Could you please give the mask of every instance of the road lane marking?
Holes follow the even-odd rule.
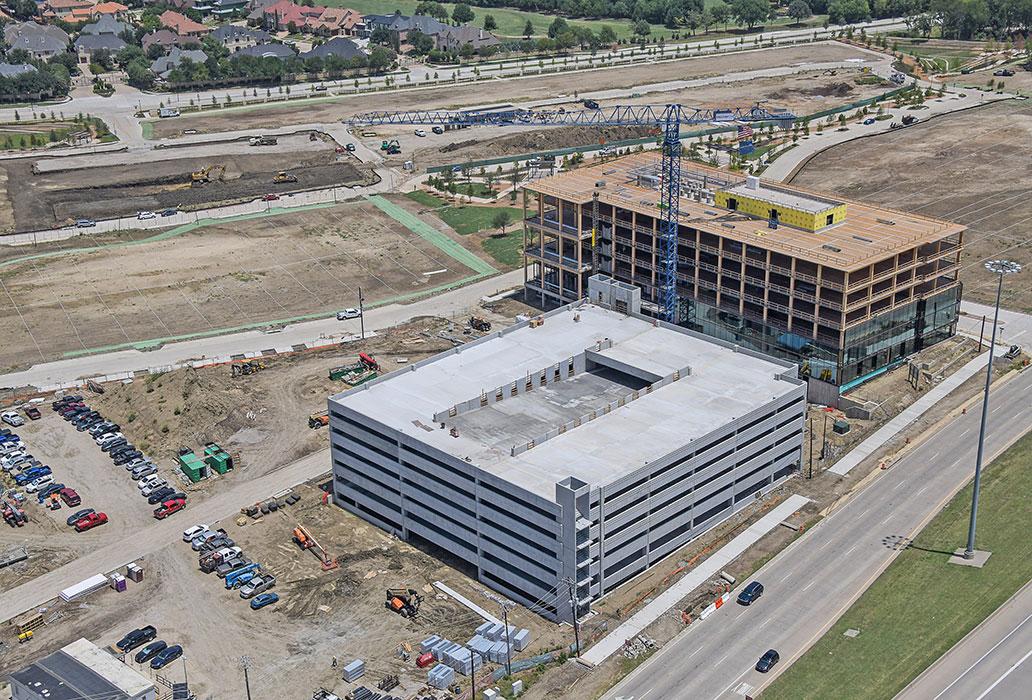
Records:
[[[687,656],[686,658],[690,658],[695,655],[701,651],[702,651],[703,647],[700,647]]]
[[[644,699],[652,690],[652,688],[651,688],[647,690],[640,696],[640,700],[644,700]]]
[[[822,550],[824,548],[830,544],[831,544],[833,540],[832,539],[828,539],[824,544],[820,545],[820,547],[818,547],[818,551]]]
[[[906,480],[904,479],[898,484],[894,487],[894,490],[899,488],[903,486],[906,482]]]
[[[917,491],[915,495],[919,495],[925,491],[928,487],[927,483],[926,485],[922,487],[919,491]]]
[[[808,590],[816,583],[816,579],[814,579],[805,587],[801,590],[804,592]]]
[[[728,656],[731,653],[729,652],[723,656],[716,662],[715,662],[714,666],[716,666],[723,662]]]
[[[987,696],[992,690],[1023,663],[1032,655],[1032,649],[1030,649],[1023,657],[1012,665],[994,682],[983,692],[974,700],[981,700]]]
[[[857,544],[855,544],[847,550],[844,554],[844,556],[847,556],[856,548]]]
[[[951,683],[932,699],[936,700],[946,693],[957,683],[1001,645],[1020,628],[1032,618],[1032,613],[1030,613],[1001,639],[973,663]]]
[[[879,525],[883,525],[891,519],[893,515],[893,513],[891,513],[885,517],[879,524]]]
[[[870,508],[867,508],[858,515],[857,518],[858,520],[862,520],[867,513],[869,512]]]

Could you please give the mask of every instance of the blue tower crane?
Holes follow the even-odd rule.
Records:
[[[723,123],[738,121],[750,122],[771,121],[785,125],[794,120],[796,116],[788,112],[771,112],[758,105],[751,108],[713,109],[690,108],[679,104],[618,106],[586,110],[502,108],[488,109],[421,111],[379,111],[360,114],[343,121],[351,127],[379,125],[436,125],[455,128],[479,126],[641,126],[657,128],[662,132],[662,160],[660,257],[658,302],[663,320],[676,323],[677,307],[676,276],[682,145],[680,139],[680,129],[684,125],[712,122]]]

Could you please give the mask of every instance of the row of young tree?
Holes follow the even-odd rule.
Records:
[[[4,61],[8,63],[29,65],[33,66],[36,70],[11,77],[0,76],[0,101],[10,102],[31,99],[46,99],[65,96],[69,92],[71,75],[78,72],[74,55],[68,54],[53,58],[49,63],[33,59],[25,50],[15,49],[7,52]]]

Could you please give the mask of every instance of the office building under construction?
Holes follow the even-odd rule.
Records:
[[[682,160],[677,263],[677,324],[797,363],[820,401],[834,404],[839,392],[887,369],[912,353],[955,334],[961,290],[958,274],[964,227],[955,223],[873,206],[704,166]],[[541,304],[564,304],[586,296],[588,277],[601,272],[640,288],[645,312],[657,313],[660,264],[658,238],[662,230],[660,156],[656,153],[641,153],[532,182],[525,193],[525,287],[527,298]]]

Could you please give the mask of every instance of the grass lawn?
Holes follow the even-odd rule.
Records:
[[[972,485],[962,490],[828,632],[806,654],[762,693],[765,699],[835,698],[839,700],[891,698],[1032,578],[1032,511],[1027,504],[1032,488],[1032,433],[1021,439],[983,472],[977,548],[993,552],[983,570],[947,564],[948,554],[966,542]],[[849,627],[861,630],[853,640],[842,635]]]
[[[484,15],[491,14],[497,22],[497,28],[493,33],[505,37],[522,37],[525,23],[529,18],[534,28],[534,35],[538,37],[546,36],[548,27],[556,17],[552,15],[506,8],[486,8],[473,6],[475,17],[473,24],[482,27]],[[411,15],[420,0],[325,0],[324,5],[351,8],[363,14],[392,14],[396,9],[407,15]],[[613,19],[594,20],[568,19],[569,24],[576,26],[587,26],[597,33],[605,25],[611,26],[618,38],[631,38],[633,23],[630,19]],[[652,36],[670,38],[673,32],[660,24],[651,24]],[[785,27],[792,21],[788,18],[782,18],[768,26]],[[819,26],[821,17],[815,16],[801,26]],[[712,40],[724,34],[705,35],[699,32],[696,38]],[[443,3],[450,13],[454,7],[454,3]],[[683,27],[679,30],[682,36],[687,36],[689,30]],[[723,26],[710,28],[712,32],[723,30]],[[718,0],[706,0],[707,5],[715,4]],[[759,26],[754,31],[761,31]]]
[[[418,190],[406,194],[407,197],[420,204],[429,208],[439,208],[445,206],[445,202],[438,198],[422,190]]]
[[[472,206],[450,206],[437,210],[435,213],[457,232],[461,235],[467,235],[494,228],[492,221],[499,211],[509,211],[511,222],[518,222],[522,217],[522,209],[507,207]]]
[[[405,194],[407,197],[423,206],[433,209],[434,213],[458,233],[463,236],[497,228],[493,225],[493,219],[501,210],[510,213],[510,220],[506,234],[485,238],[482,244],[485,251],[501,264],[510,267],[516,267],[521,263],[522,230],[518,225],[522,218],[522,209],[513,207],[497,207],[470,205],[451,205],[431,194],[423,191],[416,191]]]
[[[500,235],[488,238],[483,243],[484,250],[500,263],[510,267],[518,267],[522,260],[522,248],[523,240],[522,229],[518,227],[511,227],[504,236]]]

